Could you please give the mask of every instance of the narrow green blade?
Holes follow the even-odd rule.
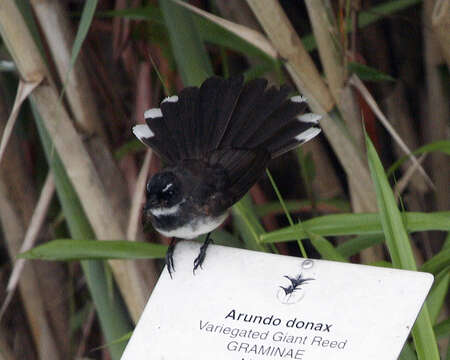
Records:
[[[56,239],[34,248],[19,255],[21,258],[32,259],[51,260],[62,261],[104,259],[145,259],[164,258],[165,254],[167,250],[167,246],[159,244],[127,241],[98,241],[86,240],[64,239]]]
[[[368,157],[370,170],[375,187],[379,211],[386,242],[392,261],[394,267],[410,270],[416,270],[417,268],[407,232],[403,222],[403,218],[397,206],[393,192],[389,184],[380,160],[372,143],[366,134],[367,153]],[[419,360],[439,360],[439,353],[428,310],[426,305],[424,305],[417,319],[412,332],[417,354]]]

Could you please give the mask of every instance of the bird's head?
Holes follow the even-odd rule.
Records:
[[[181,190],[181,185],[176,175],[171,171],[163,171],[154,175],[147,184],[146,193],[146,204],[144,209],[146,213],[150,212],[155,217],[174,214],[178,211],[180,204],[183,200],[183,196]]]

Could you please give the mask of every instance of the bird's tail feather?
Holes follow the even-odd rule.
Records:
[[[283,86],[278,89],[273,86],[267,89],[267,81],[263,79],[255,79],[243,85],[243,76],[227,79],[212,77],[205,81],[200,88],[190,87],[183,89],[179,95],[166,98],[161,104],[161,109],[149,109],[144,115],[149,129],[144,129],[142,125],[134,126],[133,131],[140,140],[149,145],[169,163],[176,163],[185,159],[203,159],[210,156],[211,152],[223,149],[234,149],[266,151],[274,158],[309,140],[319,133],[318,121],[320,116],[306,112],[307,104],[304,98],[299,96],[289,98],[290,86]]]

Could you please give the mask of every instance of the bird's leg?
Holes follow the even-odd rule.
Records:
[[[174,252],[176,244],[177,244],[178,240],[177,238],[173,237],[171,240],[165,256],[165,262],[170,276],[172,279],[172,272],[174,272],[175,271],[173,257]]]
[[[212,241],[213,241],[211,237],[210,238],[211,233],[208,233],[205,240],[200,249],[199,255],[197,257],[194,261],[194,266],[193,271],[194,275],[198,267],[202,268],[202,265],[204,261],[206,254],[206,252],[207,248]]]

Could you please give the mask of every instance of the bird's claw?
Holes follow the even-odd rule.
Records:
[[[168,271],[171,278],[172,280],[172,274],[175,270],[173,256],[177,240],[174,238],[173,238],[170,243],[167,251],[165,257],[165,261],[167,268]]]
[[[194,262],[193,273],[195,276],[195,272],[198,268],[199,266],[202,270],[202,265],[204,261],[206,256],[206,252],[207,248],[212,241],[213,241],[209,234],[208,234],[204,242],[200,248],[200,250],[199,255],[195,258]]]

